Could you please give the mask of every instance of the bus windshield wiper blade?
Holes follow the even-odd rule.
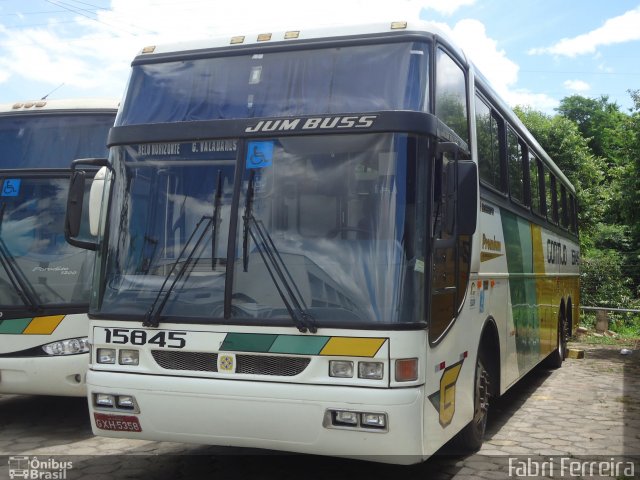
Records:
[[[6,207],[6,203],[3,203],[0,212],[0,263],[6,272],[7,277],[20,298],[27,307],[33,311],[38,311],[40,307],[37,301],[37,296],[27,278],[18,265],[15,259],[10,252],[1,236],[2,226]]]
[[[255,188],[255,171],[251,171],[245,203],[245,209],[243,217],[244,224],[243,253],[243,262],[244,272],[248,271],[248,237],[251,236],[275,287],[294,323],[301,333],[311,332],[316,334],[317,328],[313,317],[307,310],[303,298],[277,249],[276,245],[262,222],[257,220],[252,212],[252,205]],[[302,302],[298,300],[291,285],[293,285]]]
[[[196,225],[192,233],[180,252],[180,253],[164,280],[154,300],[146,314],[143,322],[143,326],[148,327],[157,327],[159,324],[159,318],[177,282],[182,278],[194,255],[203,239],[206,232],[213,219],[207,216],[202,216]],[[199,236],[195,244],[184,261],[164,296],[162,295],[166,285],[193,239],[196,233],[206,219],[206,224]],[[155,307],[162,296],[162,300],[158,308]]]
[[[211,243],[212,251],[212,270],[215,270],[217,262],[216,253],[218,230],[220,220],[220,212],[222,193],[222,170],[219,169],[216,184],[216,189],[214,193],[213,212],[211,217],[205,216],[201,217],[164,280],[155,299],[146,314],[143,322],[143,326],[157,327],[159,324],[159,318],[176,284],[184,276],[210,225],[212,229],[212,239]],[[206,222],[195,244],[180,268],[164,296],[162,294],[167,283],[177,266],[201,226],[206,220]],[[156,306],[162,295],[162,300],[158,308]]]
[[[212,218],[212,257],[212,270],[215,270],[217,262],[216,252],[217,248],[218,231],[221,220],[220,217],[220,211],[222,195],[222,170],[219,170],[217,179],[216,192],[214,196],[214,206]]]

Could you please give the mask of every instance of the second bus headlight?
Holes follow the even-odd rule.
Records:
[[[49,355],[55,356],[66,355],[71,355],[89,352],[89,345],[87,337],[83,337],[79,338],[75,338],[57,341],[42,346],[43,350]]]

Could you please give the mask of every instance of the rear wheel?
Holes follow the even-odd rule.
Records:
[[[484,356],[481,351],[476,362],[474,392],[474,415],[472,420],[458,435],[456,444],[465,450],[474,451],[478,450],[482,445],[486,427],[488,413],[490,394],[490,376],[488,371],[484,366],[488,364],[484,360]]]
[[[557,345],[554,351],[545,361],[545,365],[549,368],[556,369],[561,367],[564,359],[566,358],[567,348],[567,341],[568,337],[567,330],[567,323],[564,319],[564,316],[561,316],[558,321],[557,338]]]

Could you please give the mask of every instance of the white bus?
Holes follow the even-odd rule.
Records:
[[[86,394],[84,379],[88,364],[88,322],[87,313],[94,252],[70,246],[65,240],[64,223],[71,162],[74,158],[102,156],[106,153],[107,134],[114,121],[118,102],[98,99],[79,100],[45,100],[0,106],[0,394],[37,394],[82,396]]]
[[[319,31],[291,31],[239,36],[180,46],[146,48],[134,60],[130,82],[109,139],[110,157],[91,164],[103,166],[92,186],[90,216],[99,239],[90,313],[92,356],[87,379],[92,427],[96,435],[259,448],[405,463],[421,462],[454,437],[467,448],[481,446],[489,403],[544,359],[557,368],[563,361],[566,336],[578,321],[578,247],[573,186],[451,41],[425,25],[398,23]],[[81,199],[84,180],[71,189]],[[68,212],[70,221],[78,221],[75,207]],[[75,167],[82,180],[81,161]]]

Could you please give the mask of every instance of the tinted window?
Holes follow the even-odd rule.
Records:
[[[522,146],[516,133],[509,127],[507,136],[508,154],[509,183],[511,198],[522,204],[525,204],[524,190],[524,186],[523,151]]]
[[[500,137],[498,120],[489,107],[478,97],[476,97],[476,118],[477,140],[479,171],[481,180],[497,189],[502,190],[502,173],[501,169],[499,141]]]
[[[458,134],[464,141],[468,142],[468,125],[467,118],[466,85],[465,76],[463,71],[458,64],[454,62],[452,58],[442,50],[438,49],[436,61],[436,88],[435,113],[441,120]]]
[[[538,159],[533,155],[529,155],[529,169],[531,201],[530,203],[532,211],[542,215],[543,211],[542,207],[543,205],[542,194],[540,186],[540,164]]]
[[[549,170],[545,168],[545,182],[546,204],[546,211],[547,219],[552,222],[558,224],[558,210],[557,206],[556,183],[555,177],[553,175]]]

